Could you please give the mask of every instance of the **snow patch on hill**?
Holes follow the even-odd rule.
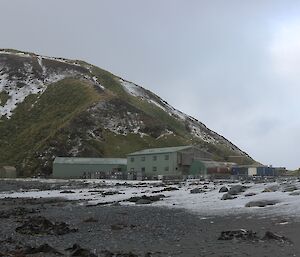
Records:
[[[135,97],[137,97],[154,105],[161,109],[167,113],[171,116],[179,120],[184,121],[191,132],[192,135],[203,140],[203,141],[211,143],[215,143],[216,142],[215,138],[208,133],[205,132],[205,129],[208,130],[203,124],[178,110],[173,107],[166,102],[161,99],[157,96],[151,93],[148,93],[148,91],[141,87],[131,82],[126,81],[121,79],[120,82],[123,87],[127,93]]]
[[[19,52],[11,52],[7,50],[0,50],[0,54],[2,54],[2,61],[0,58],[0,93],[4,91],[9,95],[8,99],[4,105],[0,106],[0,117],[5,116],[10,119],[18,104],[22,103],[26,97],[32,94],[41,94],[46,90],[48,85],[55,83],[63,79],[81,74],[82,73],[74,68],[81,66],[75,62],[59,58],[55,58],[31,54]],[[70,66],[64,70],[56,70],[45,65],[44,60],[52,60],[64,63]],[[11,55],[24,58],[23,63],[17,67],[7,65],[7,61]],[[104,87],[100,84],[95,76],[87,73],[84,77],[92,82],[104,90]],[[36,62],[41,67],[41,71],[36,70],[33,66]],[[73,67],[73,65],[77,66]]]

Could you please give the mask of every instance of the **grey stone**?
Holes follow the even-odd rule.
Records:
[[[231,200],[237,198],[237,197],[232,195],[228,193],[226,193],[222,196],[221,200]]]
[[[195,189],[191,189],[190,192],[192,194],[200,193],[204,193],[205,191],[200,188],[193,188]]]
[[[300,195],[300,191],[296,191],[292,192],[288,194],[294,196]]]
[[[248,187],[241,185],[234,185],[236,186],[232,186],[228,192],[230,195],[236,195],[241,193],[245,191]]]
[[[219,191],[219,193],[222,193],[230,191],[229,190],[226,186],[222,186]]]
[[[260,200],[256,201],[253,201],[249,202],[244,206],[247,207],[264,207],[274,205],[278,203],[280,201],[276,200]]]
[[[283,192],[292,192],[299,189],[298,188],[298,187],[294,185],[287,185],[283,188]]]
[[[248,192],[250,193],[245,194],[245,197],[248,197],[256,195],[256,193],[252,192]]]
[[[273,186],[269,186],[265,188],[262,192],[275,192],[279,190],[279,186],[277,185],[271,185]]]
[[[151,200],[147,199],[138,199],[140,200],[136,201],[136,204],[150,204],[153,202]]]

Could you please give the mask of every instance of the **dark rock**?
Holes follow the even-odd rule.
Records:
[[[274,200],[260,200],[256,201],[253,201],[249,202],[244,206],[247,207],[264,207],[274,205],[278,203],[280,201]]]
[[[59,193],[64,194],[69,194],[76,193],[74,191],[70,190],[64,190]]]
[[[300,195],[300,191],[297,191],[289,193],[289,195],[296,196]]]
[[[232,195],[228,193],[226,193],[222,196],[221,200],[231,200],[237,198],[237,197]]]
[[[190,192],[192,194],[200,193],[204,193],[205,191],[200,188],[193,188],[195,189],[191,189]]]
[[[269,231],[267,231],[262,239],[263,240],[275,240],[283,243],[287,242],[288,243],[292,243],[291,240],[285,237],[274,233]]]
[[[83,257],[97,257],[97,255],[86,249],[80,247],[80,245],[76,244],[75,244],[70,248],[68,248],[65,250],[70,252],[70,255],[68,256],[74,257],[72,256],[76,257],[74,256]]]
[[[279,190],[279,186],[277,185],[273,185],[268,187],[267,187],[261,192],[275,192]]]
[[[219,236],[218,240],[231,240],[235,239],[240,240],[257,241],[258,239],[256,232],[252,232],[251,230],[239,229],[241,230],[226,231],[222,231],[220,236]]]
[[[59,252],[59,251],[47,244],[42,244],[44,245],[41,245],[37,247],[32,247],[30,246],[26,247],[25,251],[24,252],[25,254],[29,254],[44,253],[51,253],[57,255],[61,255],[59,256],[63,255],[63,254]]]
[[[147,199],[140,199],[134,203],[139,204],[150,204],[153,202],[151,200]]]
[[[112,251],[104,250],[106,251],[102,251],[102,255],[99,256],[104,257],[137,257],[139,256],[131,252],[127,253],[118,252],[116,253],[110,252]]]
[[[115,202],[110,205],[112,206],[121,206],[120,202]]]
[[[67,224],[63,222],[56,222],[54,223],[41,216],[37,216],[35,217],[31,217],[27,220],[24,223],[24,224],[19,227],[16,228],[16,232],[21,233],[19,234],[36,235],[46,234],[49,235],[63,235],[68,233],[75,232],[78,230],[76,229],[70,229],[68,224]]]
[[[121,192],[117,191],[109,191],[102,193],[102,196],[107,196],[111,195],[122,194]]]
[[[298,187],[294,185],[286,185],[283,189],[282,191],[285,192],[292,192],[299,189],[298,188]]]
[[[228,192],[229,190],[227,187],[223,186],[222,186],[219,191],[219,193]]]
[[[112,205],[116,203],[116,201],[109,201],[105,202],[100,202],[96,204],[87,204],[86,207],[92,207],[106,205]]]
[[[167,191],[175,191],[180,190],[176,187],[167,187],[161,190],[154,191],[151,193],[159,193]]]
[[[165,198],[165,195],[161,194],[157,195],[148,196],[144,195],[140,196],[132,197],[124,201],[135,202],[135,203],[142,199],[146,200],[150,200],[152,202],[158,201],[162,199],[163,198]]]
[[[241,193],[245,191],[248,187],[241,185],[234,185],[236,186],[232,186],[228,192],[230,195],[236,195]]]
[[[256,193],[252,192],[245,194],[245,197],[248,197],[256,195]]]

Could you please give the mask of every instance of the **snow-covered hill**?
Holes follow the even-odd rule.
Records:
[[[81,156],[125,156],[128,152],[152,146],[167,146],[183,144],[196,144],[214,154],[216,158],[222,160],[230,155],[243,155],[248,161],[252,161],[250,157],[236,146],[220,135],[209,129],[205,125],[194,118],[177,110],[151,91],[85,62],[49,57],[12,50],[0,50],[0,142],[5,155],[0,156],[0,162],[25,167],[40,169],[41,165],[49,168],[51,161],[56,155]],[[14,147],[21,147],[21,153],[15,153]],[[24,140],[25,135],[32,138]],[[23,138],[17,138],[22,134]]]

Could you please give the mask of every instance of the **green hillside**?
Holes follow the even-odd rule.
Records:
[[[51,174],[52,168],[52,162],[55,156],[108,157],[125,157],[128,153],[150,147],[174,146],[195,144],[214,155],[215,160],[223,160],[232,155],[244,155],[247,164],[253,162],[251,158],[223,137],[208,129],[205,125],[190,117],[180,113],[153,93],[130,82],[125,82],[118,77],[108,72],[84,62],[60,59],[49,60],[45,57],[40,57],[33,54],[18,56],[20,52],[4,54],[2,60],[0,51],[0,66],[2,62],[8,67],[5,74],[0,72],[0,82],[5,86],[0,93],[0,112],[8,114],[0,116],[0,165],[12,165],[17,167],[19,175],[27,176],[37,173]],[[140,94],[130,93],[122,83],[126,83]],[[19,90],[24,90],[27,95],[22,102],[19,98]],[[31,93],[27,91],[29,87],[33,88]],[[34,68],[28,70],[28,64]],[[13,99],[17,104],[10,103]]]

